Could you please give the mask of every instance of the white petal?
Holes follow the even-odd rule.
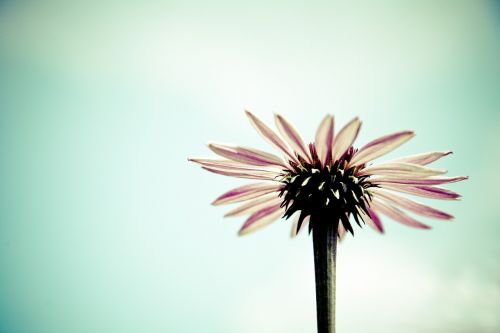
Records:
[[[246,170],[240,170],[242,169],[237,170],[233,168],[211,167],[203,166],[202,168],[213,173],[219,174],[232,177],[250,179],[270,180],[274,180],[278,178],[280,174],[273,172],[268,171]]]
[[[232,217],[244,215],[251,214],[267,206],[277,204],[282,202],[282,199],[278,196],[280,192],[273,192],[268,194],[262,195],[254,199],[246,201],[245,203],[235,208],[224,215],[226,217]]]
[[[332,149],[332,160],[335,161],[339,159],[353,144],[358,134],[361,125],[361,121],[356,117],[343,127],[335,138]]]
[[[260,210],[256,212],[249,217],[241,228],[239,232],[240,236],[248,234],[270,224],[278,219],[284,214],[285,210],[284,208],[281,208],[279,204],[267,207]]]
[[[386,154],[395,149],[410,139],[414,136],[414,132],[410,131],[403,131],[381,137],[377,139],[372,141],[364,146],[354,155],[349,164],[351,166],[360,165],[375,159]]]
[[[459,194],[447,189],[441,188],[436,186],[414,185],[385,184],[379,186],[382,188],[387,189],[398,192],[410,194],[426,198],[438,199],[447,200],[455,200],[461,197]]]
[[[258,132],[270,143],[278,149],[282,151],[290,160],[295,162],[295,163],[299,164],[299,162],[295,155],[292,153],[286,143],[271,129],[266,125],[258,118],[249,111],[245,111],[251,123]]]
[[[426,165],[431,163],[439,159],[452,153],[451,151],[445,151],[441,152],[430,152],[402,157],[395,160],[393,161],[396,162],[403,162],[417,164],[422,165]]]
[[[372,208],[377,211],[387,216],[396,221],[408,226],[421,229],[430,229],[430,227],[414,219],[406,214],[400,210],[392,206],[374,198],[371,203]]]
[[[418,185],[437,185],[456,182],[468,179],[468,176],[458,176],[456,177],[442,177],[419,179],[408,179],[406,178],[400,179],[388,177],[381,177],[371,178],[370,181],[373,184],[378,184],[382,185],[383,184]]]
[[[283,138],[285,139],[295,152],[305,160],[310,163],[312,163],[312,159],[310,153],[308,149],[305,145],[299,134],[289,122],[285,118],[278,114],[275,114],[275,122],[278,129]]]
[[[322,165],[325,166],[328,159],[331,155],[332,148],[334,135],[334,120],[331,115],[327,115],[323,120],[318,128],[315,139],[315,146],[317,154]]]
[[[221,156],[235,161],[249,164],[262,166],[269,165],[282,166],[286,167],[285,162],[280,158],[272,154],[256,149],[244,147],[227,145],[223,144],[210,143],[208,146],[212,151]]]
[[[280,191],[282,187],[281,184],[266,182],[261,182],[259,183],[254,183],[238,187],[231,190],[221,195],[215,200],[211,203],[214,205],[218,205],[239,202],[251,199],[267,194],[267,193]]]
[[[345,239],[346,231],[341,222],[339,220],[338,229],[338,237],[340,241],[343,241]]]
[[[360,176],[365,175],[379,175],[387,177],[407,179],[423,178],[427,177],[441,174],[446,173],[446,170],[440,169],[432,169],[428,168],[415,164],[406,163],[400,162],[387,162],[389,163],[384,163],[367,167],[360,170],[358,173]]]
[[[367,215],[362,209],[358,209],[358,211],[362,218],[365,223],[366,223],[375,230],[380,233],[384,233],[384,231],[383,226],[379,217],[378,216],[372,209],[368,208],[370,215]]]
[[[283,168],[278,166],[273,165],[265,166],[257,166],[235,161],[231,160],[222,159],[202,158],[190,158],[187,160],[204,166],[226,169],[239,170],[269,171],[270,172],[280,173],[283,172]]]
[[[446,220],[450,220],[454,217],[449,214],[441,211],[426,205],[421,204],[411,200],[383,190],[379,188],[374,188],[370,190],[375,196],[395,205],[408,210],[419,215],[429,217]]]

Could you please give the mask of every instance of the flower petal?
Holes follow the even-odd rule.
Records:
[[[371,227],[378,232],[382,234],[384,231],[382,223],[379,217],[372,209],[368,208],[368,213],[369,211],[370,215],[368,215],[361,209],[358,210],[363,220]]]
[[[372,184],[397,184],[420,185],[436,185],[456,182],[468,179],[468,176],[459,176],[457,177],[446,177],[436,178],[414,179],[398,179],[383,177],[373,178],[369,179]]]
[[[290,160],[298,164],[299,162],[295,155],[292,154],[289,148],[285,142],[271,129],[266,125],[258,118],[249,111],[245,111],[251,123],[259,134],[260,134],[270,143],[278,149],[282,151]]]
[[[376,196],[395,205],[408,210],[415,213],[423,216],[446,220],[449,220],[453,218],[453,216],[449,214],[436,209],[426,205],[421,204],[411,200],[386,191],[382,190],[378,188],[374,188],[370,191]]]
[[[221,156],[235,161],[249,164],[262,166],[263,165],[274,165],[287,167],[286,166],[285,162],[280,158],[272,154],[256,149],[244,147],[226,145],[222,144],[210,143],[208,146],[212,151]]]
[[[345,239],[346,231],[341,222],[340,224],[339,222],[338,227],[338,237],[340,241],[343,241]]]
[[[452,153],[452,151],[446,151],[442,152],[430,152],[419,154],[403,157],[394,160],[394,162],[403,162],[417,164],[422,165],[426,165],[431,163],[439,159]]]
[[[432,169],[428,168],[415,164],[406,163],[400,162],[389,162],[371,166],[362,169],[357,173],[361,176],[366,175],[382,175],[388,178],[409,178],[407,179],[423,178],[427,177],[441,174],[446,173],[446,170],[440,169]]]
[[[284,138],[296,153],[309,163],[312,163],[312,159],[309,151],[298,133],[294,128],[285,118],[278,114],[275,114],[275,122],[278,129],[283,138]]]
[[[268,193],[275,192],[280,190],[282,186],[281,184],[275,184],[267,182],[261,182],[259,183],[254,183],[242,186],[232,189],[218,197],[218,198],[211,203],[214,205],[218,205],[239,202],[255,198],[264,195]]]
[[[398,192],[410,194],[426,198],[438,199],[447,200],[453,200],[457,199],[461,197],[459,194],[447,189],[442,188],[434,186],[419,185],[415,185],[407,186],[409,185],[389,184],[380,185],[381,188],[387,189]]]
[[[414,136],[414,131],[402,131],[384,136],[374,140],[370,142],[357,151],[348,165],[352,166],[360,165],[375,159],[390,152],[398,147],[410,139]]]
[[[326,163],[327,163],[328,159],[331,155],[332,146],[333,144],[334,128],[334,120],[331,115],[327,115],[322,121],[317,131],[315,139],[315,145],[316,151],[321,163],[324,167]]]
[[[346,151],[347,149],[351,147],[355,140],[358,134],[361,125],[361,121],[356,117],[343,127],[337,135],[334,141],[332,148],[332,160],[335,161],[339,159]]]
[[[215,167],[211,167],[203,166],[202,168],[213,173],[228,176],[240,178],[250,179],[271,180],[276,180],[274,179],[280,176],[276,173],[275,172],[251,170],[239,170],[228,168]]]
[[[421,229],[430,229],[430,227],[414,219],[406,214],[400,210],[392,206],[374,198],[371,203],[372,208],[396,221],[408,226]]]
[[[264,208],[256,212],[249,217],[243,225],[240,230],[238,234],[241,236],[255,231],[273,222],[281,217],[284,213],[285,209],[280,207],[280,204],[276,204]]]
[[[204,166],[224,169],[241,170],[268,171],[278,173],[282,172],[284,168],[277,166],[273,165],[265,166],[257,166],[235,161],[231,160],[220,159],[202,158],[190,158],[187,160]]]
[[[224,217],[232,217],[244,215],[248,214],[252,214],[266,206],[273,204],[281,203],[282,199],[279,196],[279,192],[271,192],[271,193],[263,195],[251,200],[246,201],[245,203],[235,208],[224,215]]]
[[[310,216],[305,217],[301,225],[299,230],[297,232],[297,228],[300,217],[300,214],[296,214],[298,215],[294,218],[291,229],[291,237],[293,238],[297,236],[302,230],[304,230],[309,223],[310,221]]]

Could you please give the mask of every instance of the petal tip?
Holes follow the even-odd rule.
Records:
[[[247,109],[244,110],[244,111],[247,117],[253,122],[256,118],[256,117],[252,112]]]
[[[237,235],[240,237],[244,236],[248,234],[249,234],[248,229],[249,228],[242,228],[238,231]]]
[[[399,133],[403,136],[407,136],[407,140],[412,139],[416,134],[414,130],[406,130]]]
[[[221,200],[222,200],[224,195],[222,195],[213,200],[210,204],[214,206],[217,206],[221,204]],[[204,168],[203,166],[202,168]]]
[[[276,123],[285,122],[286,122],[285,118],[280,114],[275,112],[274,114],[273,112],[274,118]]]
[[[350,123],[355,124],[356,124],[356,126],[360,127],[362,123],[359,117],[357,116],[353,118],[350,122]]]

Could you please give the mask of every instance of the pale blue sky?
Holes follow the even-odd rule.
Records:
[[[460,202],[435,202],[436,206],[456,215],[453,222],[429,221],[432,231],[414,231],[385,218],[386,235],[380,236],[368,229],[357,232],[338,249],[338,332],[498,332],[500,328],[500,268],[498,264],[500,220],[497,204],[500,127],[500,64],[497,59],[500,49],[498,3],[486,1],[384,1],[361,4],[334,2],[230,2],[6,1],[0,4],[0,217],[0,331],[9,333],[200,332],[276,333],[313,332],[315,328],[314,274],[310,236],[289,240],[289,221],[280,221],[255,234],[241,238],[235,236],[243,219],[223,220],[224,208],[208,205],[219,194],[246,181],[209,174],[187,162],[187,156],[208,156],[207,141],[231,142],[269,149],[247,122],[242,109],[248,108],[270,123],[273,111],[281,113],[291,120],[309,141],[325,112],[334,114],[339,125],[358,115],[364,121],[358,144],[399,129],[415,129],[417,137],[389,157],[431,150],[453,150],[455,154],[438,163],[453,175],[470,175],[468,182],[449,185],[464,196]]]

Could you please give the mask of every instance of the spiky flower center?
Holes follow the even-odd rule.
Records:
[[[346,230],[353,232],[352,227],[348,221],[351,214],[360,226],[360,210],[368,213],[367,209],[371,200],[371,194],[365,190],[372,186],[367,176],[356,177],[356,168],[347,167],[353,152],[351,148],[342,158],[337,161],[328,163],[323,168],[314,154],[314,163],[310,164],[305,162],[298,165],[294,165],[292,170],[281,180],[285,185],[281,193],[283,200],[282,204],[286,209],[285,217],[289,219],[295,212],[300,211],[299,223],[297,227],[299,229],[305,217],[310,216],[310,231],[316,223],[337,223],[341,222]]]

